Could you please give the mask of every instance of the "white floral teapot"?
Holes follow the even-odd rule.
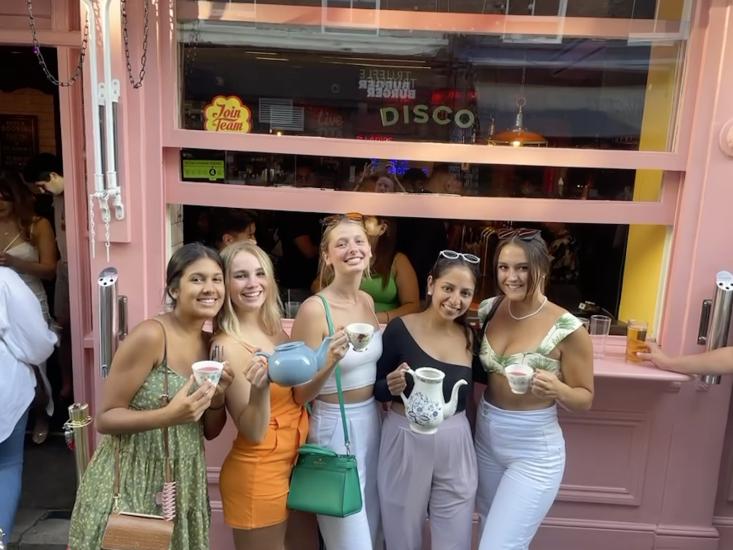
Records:
[[[454,384],[449,402],[445,403],[443,395],[443,382],[445,375],[442,371],[429,367],[423,367],[415,370],[407,369],[404,374],[410,374],[414,380],[414,387],[408,399],[402,392],[401,397],[405,406],[405,414],[409,421],[410,428],[415,432],[423,434],[432,434],[436,432],[439,425],[444,419],[455,414],[458,398],[458,391],[460,387],[468,383],[464,380],[459,380]]]

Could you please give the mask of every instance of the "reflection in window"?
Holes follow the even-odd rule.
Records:
[[[350,191],[373,192],[422,193],[426,192],[469,196],[535,198],[555,198],[585,200],[632,200],[636,174],[634,170],[491,165],[426,163],[397,160],[330,157],[314,157],[268,153],[253,153],[187,149],[181,152],[181,172],[183,180],[246,185],[284,187],[306,187]]]

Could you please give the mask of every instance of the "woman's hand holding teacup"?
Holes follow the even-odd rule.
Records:
[[[245,367],[243,373],[247,381],[256,388],[263,389],[268,386],[269,382],[268,373],[268,358],[262,355],[253,354],[250,359],[249,363]]]
[[[189,423],[198,421],[209,406],[215,391],[215,387],[206,379],[196,390],[189,394],[196,381],[193,374],[189,379],[173,397],[165,408],[169,416],[169,420],[167,424],[170,426]]]
[[[341,360],[346,354],[349,348],[348,338],[344,329],[340,328],[332,335],[328,350],[328,357],[326,366],[331,367]]]
[[[394,370],[386,376],[387,385],[391,395],[398,396],[403,393],[407,386],[405,372],[411,369],[407,363],[403,362]]]
[[[562,383],[555,374],[545,370],[536,370],[531,383],[531,390],[534,395],[543,399],[558,399],[559,397],[560,386]]]

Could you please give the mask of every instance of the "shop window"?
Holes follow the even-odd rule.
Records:
[[[533,227],[541,230],[553,256],[552,268],[547,293],[552,300],[578,315],[605,312],[617,317],[620,305],[628,225],[513,222],[513,227]],[[287,241],[306,234],[316,248],[319,243],[321,227],[319,222],[326,214],[270,210],[238,210],[199,206],[183,206],[184,242],[201,241],[213,247],[221,247],[225,225],[231,235],[237,233],[245,238],[251,235],[249,220],[256,222],[255,234],[258,244],[270,254],[274,261],[284,296],[288,289],[307,292],[315,279],[316,261],[286,256],[294,247]],[[495,285],[492,261],[498,239],[497,230],[509,224],[500,220],[453,220],[385,217],[395,232],[396,248],[409,258],[416,272],[423,298],[428,272],[439,251],[446,248],[472,253],[481,258],[479,279],[476,292],[476,302],[495,294]],[[227,222],[236,219],[243,227]]]
[[[659,199],[659,184],[649,191],[649,186],[644,184],[652,173],[661,182],[661,172],[613,169],[571,168],[502,165],[421,163],[401,160],[325,157],[188,149],[181,151],[181,175],[184,182],[206,182],[250,186],[281,187],[303,187],[379,193],[421,193],[426,192],[479,197],[502,197],[629,201],[634,200],[655,201]]]
[[[199,20],[196,10],[179,9],[180,125],[184,129],[371,140],[635,150],[672,150],[677,101],[686,41],[685,13],[672,13],[667,22],[655,19],[655,2],[584,2],[565,0],[474,2],[425,2],[416,0],[308,2],[264,2],[270,9],[229,8],[216,20]],[[454,33],[423,27],[412,28],[405,10],[457,14],[504,14],[503,24],[495,24],[463,18],[451,23]],[[564,20],[580,19],[588,25],[565,30]],[[539,16],[558,22],[545,27],[533,22]],[[302,8],[302,17],[286,17],[284,10]],[[297,18],[299,24],[284,23]]]

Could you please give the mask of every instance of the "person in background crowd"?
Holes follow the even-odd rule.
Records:
[[[256,213],[251,211],[231,208],[217,209],[214,215],[213,226],[214,224],[213,234],[216,246],[220,251],[230,244],[240,241],[250,241],[256,244],[256,225],[257,217]]]
[[[56,267],[56,274],[54,290],[53,317],[60,328],[59,351],[59,362],[61,378],[60,398],[67,401],[71,399],[73,394],[73,385],[72,364],[68,262],[66,234],[64,194],[65,181],[63,174],[63,165],[59,158],[54,155],[42,153],[32,159],[26,166],[24,172],[25,181],[35,185],[44,192],[53,196],[54,230],[59,257]]]
[[[210,439],[220,432],[224,416],[225,392],[232,379],[232,368],[226,364],[218,385],[214,387],[207,380],[196,389],[191,365],[209,357],[209,336],[202,331],[204,323],[218,314],[225,297],[222,262],[217,252],[198,243],[183,245],[174,253],[167,265],[166,294],[173,304],[173,311],[142,322],[121,342],[104,383],[101,403],[95,425],[103,437],[80,483],[70,525],[69,545],[72,550],[99,550],[108,518],[117,500],[114,495],[115,449],[119,449],[120,494],[117,504],[120,511],[148,514],[161,514],[156,498],[164,483],[164,427],[168,431],[173,479],[176,484],[176,516],[171,549],[209,549],[210,513],[207,492],[208,484],[202,435]],[[167,403],[161,398],[165,394],[171,396]]]
[[[448,248],[448,230],[445,222],[441,219],[431,218],[425,219],[401,218],[399,222],[398,241],[397,248],[407,256],[417,275],[420,297],[425,296],[425,285],[431,268],[435,259],[440,251]],[[460,193],[463,184],[450,171],[448,165],[438,164],[434,168],[422,191],[426,193]]]
[[[292,389],[268,382],[266,359],[254,353],[259,350],[271,353],[276,345],[286,342],[289,337],[281,327],[281,307],[272,264],[267,254],[253,243],[239,241],[223,249],[227,297],[218,317],[219,331],[212,344],[222,350],[223,358],[233,366],[234,377],[226,392],[226,407],[238,430],[237,437],[221,469],[220,484],[225,522],[233,528],[235,547],[239,550],[251,549],[274,550],[300,550],[308,547],[308,541],[316,542],[315,528],[306,533],[303,519],[298,512],[288,512],[286,505],[291,471],[300,445],[305,443],[308,432],[308,418],[304,407],[295,402]]]
[[[3,381],[0,385],[0,486],[2,490],[0,501],[0,542],[9,543],[21,492],[24,440],[29,407],[34,398],[36,381],[32,366],[45,362],[53,351],[57,338],[49,328],[38,301],[33,293],[14,271],[6,267],[0,267],[0,361],[3,371]]]
[[[479,474],[477,508],[484,521],[479,550],[526,550],[554,500],[560,485],[565,465],[565,444],[557,416],[557,402],[570,411],[588,411],[593,401],[593,362],[590,338],[578,319],[546,298],[544,288],[550,269],[550,256],[538,229],[506,229],[500,232],[494,263],[499,296],[483,301],[479,309],[479,319],[485,328],[482,333],[479,357],[490,378],[477,414],[475,439]],[[530,391],[515,394],[510,387],[508,371],[518,365],[530,366],[533,372]],[[516,392],[526,388],[515,386]]]
[[[399,181],[393,174],[387,173],[374,173],[364,176],[353,191],[357,191],[383,193],[406,192],[405,189]]]
[[[52,322],[46,292],[43,281],[53,279],[57,266],[57,255],[53,232],[50,223],[45,218],[37,217],[33,214],[33,198],[29,189],[25,186],[17,175],[9,172],[0,172],[0,266],[9,267],[16,271],[38,299],[46,322],[50,326]],[[43,443],[47,438],[49,427],[49,417],[53,415],[54,405],[51,386],[47,376],[45,361],[37,366],[37,372],[42,383],[37,389],[40,398],[36,409],[32,439],[37,444]]]
[[[278,265],[278,282],[284,301],[303,301],[311,294],[310,287],[317,274],[320,231],[319,215],[305,212],[281,212],[276,221],[279,228],[279,237],[282,249],[282,256]],[[306,163],[299,163],[296,172],[296,187],[308,187],[317,186],[313,167]]]
[[[378,218],[373,216],[367,216],[364,221],[371,248],[373,252],[370,270],[370,276],[363,277],[359,288],[368,293],[373,299],[379,322],[385,324],[396,317],[419,311],[419,294],[417,278],[408,258],[400,252],[396,252],[397,226],[394,220]]]
[[[334,215],[324,220],[325,228],[321,242],[319,274],[322,289],[318,296],[311,297],[302,304],[293,325],[292,337],[314,348],[336,327],[330,346],[326,364],[311,381],[294,389],[295,401],[301,405],[312,402],[308,442],[325,446],[341,454],[346,453],[334,369],[339,363],[351,448],[356,456],[364,506],[358,513],[342,518],[319,515],[318,522],[326,547],[330,550],[371,550],[377,543],[380,519],[376,475],[380,433],[381,413],[373,395],[378,360],[382,352],[382,338],[371,297],[358,289],[363,274],[368,271],[372,255],[362,216],[358,214]],[[359,353],[350,348],[343,327],[356,322],[374,324],[374,334],[367,348]]]
[[[640,359],[652,362],[658,368],[686,374],[733,374],[733,346],[724,347],[700,353],[672,357],[668,355],[652,340],[647,340],[648,352],[636,352]]]
[[[380,401],[391,403],[391,409],[385,418],[381,439],[378,466],[378,486],[386,546],[403,550],[421,550],[423,546],[423,529],[426,516],[430,517],[431,545],[435,550],[466,550],[471,547],[472,523],[478,479],[472,432],[465,411],[471,392],[473,373],[473,335],[466,321],[466,314],[472,301],[477,279],[479,257],[447,250],[441,252],[429,275],[427,306],[423,312],[404,316],[390,322],[385,330],[383,340],[384,352],[378,363],[375,397]],[[411,432],[400,395],[411,395],[414,381],[406,379],[405,371],[409,368],[432,367],[446,374],[442,384],[444,402],[450,401],[454,385],[461,379],[468,384],[459,390],[456,414],[445,419],[439,426],[436,434],[428,436]]]
[[[418,193],[423,192],[427,178],[428,180],[426,173],[421,169],[412,167],[405,171],[401,178],[401,181],[404,187],[407,192]]]

